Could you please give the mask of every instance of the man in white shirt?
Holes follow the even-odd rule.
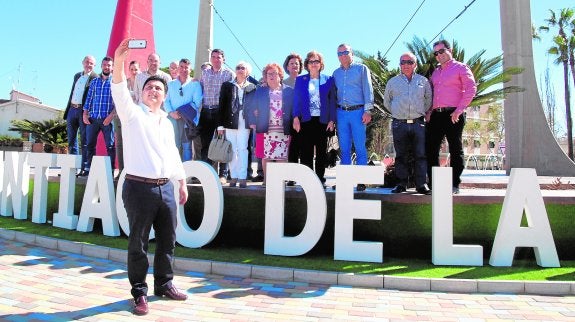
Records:
[[[137,105],[133,102],[125,81],[124,62],[128,54],[128,39],[124,39],[115,52],[114,67],[117,72],[113,74],[111,89],[117,112],[123,126],[122,136],[124,143],[124,169],[126,174],[122,197],[127,214],[130,228],[127,263],[129,280],[132,287],[131,293],[134,298],[134,315],[144,315],[148,313],[148,305],[147,296],[148,286],[145,280],[149,265],[147,253],[150,229],[154,226],[156,246],[154,265],[154,295],[182,301],[187,299],[187,295],[181,292],[172,284],[173,276],[173,260],[176,237],[175,231],[177,223],[177,206],[172,179],[179,183],[178,203],[183,205],[187,201],[188,193],[185,181],[186,177],[179,153],[175,145],[173,128],[165,113],[161,108],[166,96],[167,84],[163,78],[151,75],[142,85],[143,90],[141,97],[143,104]]]

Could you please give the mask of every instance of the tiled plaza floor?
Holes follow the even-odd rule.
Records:
[[[410,292],[313,284],[296,282],[282,282],[200,274],[192,272],[178,272],[174,283],[190,296],[186,302],[177,302],[150,296],[150,314],[143,317],[132,316],[128,282],[125,265],[117,262],[32,246],[19,242],[0,239],[0,321],[115,321],[138,320],[165,321],[391,321],[395,320],[440,321],[483,321],[500,320],[575,321],[575,297],[499,294],[463,294],[432,292]],[[152,276],[148,275],[148,282],[152,282]]]

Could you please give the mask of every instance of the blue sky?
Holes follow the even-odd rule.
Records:
[[[350,2],[323,0],[298,0],[286,1],[252,0],[241,2],[229,0],[214,0],[215,8],[254,58],[256,64],[251,61],[217,14],[214,14],[214,47],[225,49],[227,63],[233,66],[238,60],[246,60],[254,65],[254,75],[261,75],[255,64],[261,67],[270,62],[282,63],[287,54],[293,51],[303,56],[314,49],[324,54],[326,65],[325,72],[329,74],[339,65],[335,54],[338,44],[343,42],[351,44],[353,48],[368,54],[385,53],[410,17],[421,4],[422,0],[393,1],[365,0]],[[100,72],[99,62],[106,52],[117,0],[80,1],[64,0],[55,1],[19,0],[3,2],[2,32],[3,46],[0,68],[0,98],[8,98],[12,87],[40,98],[45,104],[58,108],[65,107],[74,73],[81,70],[81,60],[87,54],[93,54],[97,60],[96,72]],[[163,66],[184,57],[194,60],[199,0],[171,0],[167,1],[154,1],[154,20],[156,51],[160,54]],[[477,0],[442,33],[447,40],[456,39],[469,55],[486,48],[485,58],[502,54],[499,15],[499,0]],[[387,55],[392,67],[406,49],[405,44],[416,36],[430,41],[473,0],[426,0]],[[534,44],[536,79],[549,64],[556,86],[557,104],[559,111],[563,110],[562,69],[552,64],[545,53],[551,39],[550,35],[544,35],[543,42]],[[532,20],[536,26],[542,25],[550,10],[574,5],[572,1],[564,0],[532,1],[531,6]]]

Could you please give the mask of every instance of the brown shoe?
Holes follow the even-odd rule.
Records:
[[[179,301],[183,301],[187,299],[188,297],[187,295],[181,292],[174,286],[170,286],[167,290],[162,291],[156,290],[154,291],[154,295],[161,297],[163,297],[164,296],[173,300]]]
[[[133,313],[136,315],[146,315],[149,311],[148,307],[147,296],[143,295],[134,300],[134,306]]]

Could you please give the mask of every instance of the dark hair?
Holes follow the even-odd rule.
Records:
[[[105,56],[102,60],[102,62],[109,61],[113,61],[113,58],[109,56]]]
[[[323,55],[320,53],[314,50],[307,54],[304,63],[305,68],[309,73],[309,69],[308,65],[311,57],[316,56],[319,58],[320,64],[320,73],[324,68],[324,62]]]
[[[213,49],[210,54],[210,55],[214,53],[218,53],[222,55],[222,57],[225,57],[224,52],[222,49]]]
[[[144,82],[143,88],[145,88],[147,84],[148,83],[152,81],[159,81],[163,84],[164,88],[164,91],[167,95],[167,89],[168,91],[167,84],[167,83],[162,77],[155,75],[151,76]]]
[[[135,60],[134,60],[130,62],[129,65],[130,66],[134,65],[138,65],[139,67],[139,62]]]
[[[299,63],[299,68],[298,73],[299,75],[302,71],[303,66],[302,59],[300,55],[296,53],[290,53],[286,58],[283,64],[284,71],[289,74],[288,67],[289,61],[294,58],[296,58],[297,59]]]
[[[450,49],[451,49],[451,47],[450,43],[446,40],[442,39],[443,40],[440,40],[434,43],[433,46],[434,47],[440,44],[443,44],[445,48]]]
[[[190,60],[186,58],[181,58],[183,59],[180,59],[179,63],[184,63],[189,65],[190,64]]]

